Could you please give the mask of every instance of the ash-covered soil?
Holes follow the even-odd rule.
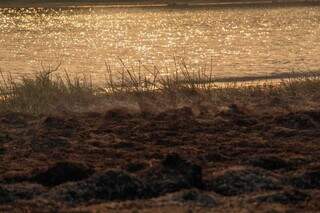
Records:
[[[232,105],[225,109],[217,112],[204,111],[196,114],[188,107],[154,114],[148,113],[131,112],[125,109],[116,109],[101,113],[62,113],[58,115],[35,117],[27,114],[5,113],[0,115],[0,212],[178,212],[320,212],[320,110],[291,112],[273,112],[261,114],[239,109],[238,105]]]

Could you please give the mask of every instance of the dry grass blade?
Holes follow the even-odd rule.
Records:
[[[293,73],[285,78],[268,81],[262,80],[251,82],[240,81],[218,82],[213,73],[212,68],[212,59],[209,66],[195,70],[190,70],[186,63],[182,59],[180,63],[174,58],[175,70],[170,73],[168,67],[161,69],[154,65],[150,68],[142,64],[140,60],[136,71],[133,66],[129,69],[125,64],[123,60],[119,60],[123,69],[114,72],[109,65],[105,63],[107,76],[104,86],[94,85],[90,76],[71,76],[66,70],[62,76],[56,73],[61,65],[45,68],[43,65],[43,70],[32,77],[22,77],[21,80],[14,80],[11,75],[0,72],[1,79],[0,84],[0,111],[13,111],[26,112],[37,114],[52,112],[63,106],[64,109],[72,110],[87,109],[94,105],[103,105],[107,103],[112,105],[112,101],[135,102],[142,108],[148,105],[152,104],[164,109],[167,107],[176,107],[187,104],[197,104],[208,103],[213,104],[217,107],[229,102],[253,103],[255,105],[263,105],[266,101],[272,103],[276,100],[282,103],[283,107],[287,107],[291,104],[306,102],[310,105],[317,105],[319,101],[320,77],[319,72],[297,73]]]

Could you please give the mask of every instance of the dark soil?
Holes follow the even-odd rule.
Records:
[[[68,182],[77,181],[88,178],[89,176],[93,174],[94,170],[87,167],[86,166],[79,163],[67,162],[59,162],[42,172],[36,172],[36,174],[29,180],[32,180],[36,182],[45,186],[54,186]]]
[[[243,210],[254,212],[266,211],[275,212],[317,212],[320,208],[319,200],[320,196],[320,111],[274,112],[263,114],[241,109],[236,105],[232,105],[226,110],[214,113],[206,111],[196,114],[189,107],[157,113],[133,113],[125,109],[116,109],[102,113],[74,113],[36,117],[18,113],[8,113],[0,115],[0,212],[85,212],[98,211],[102,212],[123,211],[132,212],[133,205],[138,211],[183,212],[190,210],[208,212],[239,212]]]

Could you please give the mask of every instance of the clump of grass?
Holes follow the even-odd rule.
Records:
[[[34,77],[22,77],[20,81],[13,80],[11,76],[5,77],[3,73],[1,73],[2,79],[0,86],[0,111],[15,111],[32,113],[37,114],[54,111],[55,110],[64,110],[66,105],[70,109],[75,109],[79,106],[84,106],[89,104],[95,96],[95,92],[91,82],[86,79],[72,78],[67,74],[63,77],[53,74],[58,68],[54,69],[44,70],[43,71],[36,73]]]
[[[107,65],[107,69],[109,77],[106,82],[105,88],[113,95],[124,95],[135,96],[138,103],[141,102],[141,107],[145,107],[146,101],[151,102],[156,102],[155,105],[160,106],[165,109],[178,107],[182,105],[197,105],[208,104],[217,106],[221,106],[230,103],[241,103],[246,104],[251,103],[256,106],[269,106],[282,107],[286,109],[308,105],[313,106],[318,104],[319,93],[317,92],[320,87],[320,74],[318,71],[310,72],[299,72],[283,73],[276,76],[271,76],[263,78],[244,77],[220,79],[215,77],[213,70],[212,60],[209,66],[196,69],[192,69],[183,60],[178,62],[175,58],[175,69],[168,71],[166,67],[161,70],[158,66],[148,67],[140,65],[135,69],[126,65],[121,61],[123,69],[117,72],[112,72],[111,68]]]
[[[176,68],[170,75],[156,66],[149,68],[140,64],[138,68],[128,67],[120,59],[123,69],[114,73],[107,64],[107,74],[105,84],[101,86],[93,85],[91,79],[85,76],[81,77],[71,77],[66,73],[62,75],[55,74],[59,67],[44,69],[33,77],[24,77],[19,81],[14,80],[11,76],[5,77],[3,73],[0,85],[0,111],[13,111],[40,114],[64,110],[80,111],[98,108],[93,106],[101,106],[100,109],[107,105],[111,106],[115,103],[121,101],[123,105],[135,103],[143,111],[158,111],[187,105],[201,109],[209,106],[215,108],[232,103],[239,103],[262,109],[275,107],[287,109],[319,106],[320,77],[316,74],[312,75],[290,75],[284,78],[271,81],[245,82],[223,82],[213,76],[212,65],[207,68],[192,71],[184,62],[176,63]]]

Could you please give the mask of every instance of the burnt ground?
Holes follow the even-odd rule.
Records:
[[[116,109],[101,113],[65,113],[60,115],[42,116],[34,116],[18,113],[4,113],[0,115],[0,212],[110,212],[114,211],[141,212],[308,212],[316,212],[320,210],[320,111],[277,112],[260,114],[239,109],[235,104],[222,111],[211,113],[205,111],[196,114],[188,107],[154,114],[150,113],[131,113],[125,109]]]

